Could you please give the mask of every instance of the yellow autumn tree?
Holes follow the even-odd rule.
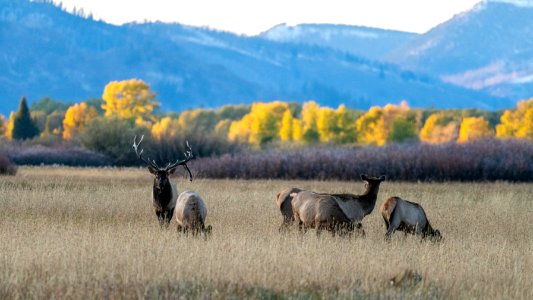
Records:
[[[89,107],[86,102],[81,102],[81,103],[70,106],[65,113],[65,117],[63,121],[63,139],[67,140],[71,139],[85,127],[93,118],[97,117],[97,113],[94,107]]]
[[[138,79],[129,79],[131,80],[117,81],[110,82],[105,86],[102,98],[105,103],[101,106],[105,111],[105,116],[108,117],[116,116],[121,119],[134,119],[138,125],[146,122],[153,122],[156,120],[153,114],[155,107],[159,106],[159,102],[155,100],[156,94],[152,91],[150,89],[149,85],[143,81]]]
[[[500,122],[496,127],[496,136],[500,138],[520,138],[533,139],[533,97],[532,99],[519,101],[515,110],[507,110],[501,115]]]
[[[337,116],[334,110],[330,108],[326,107],[322,107],[318,109],[317,116],[317,120],[316,124],[319,137],[319,141],[324,142],[330,142],[334,141],[337,136],[339,132],[337,121]]]
[[[458,143],[463,143],[479,139],[487,138],[493,136],[494,132],[489,128],[489,122],[481,116],[479,117],[468,117],[464,118],[460,125],[459,136],[457,140]]]
[[[419,139],[423,142],[433,144],[444,143],[453,141],[457,140],[458,136],[458,132],[459,128],[458,123],[454,118],[442,112],[438,112],[430,115],[427,119],[419,134]]]
[[[300,119],[294,118],[292,124],[292,137],[293,141],[302,141],[303,139],[303,127],[302,122]]]
[[[232,121],[228,133],[228,138],[230,141],[234,141],[242,143],[247,143],[251,132],[251,125],[253,120],[253,116],[249,113],[244,116],[241,120],[236,121]]]
[[[286,110],[290,110],[288,104],[280,101],[274,101],[276,102],[264,103],[254,103],[251,108],[250,113],[246,114],[241,120],[232,122],[228,135],[228,138],[232,141],[248,142],[247,143],[259,146],[278,138],[283,117]]]
[[[174,137],[177,135],[179,128],[178,120],[174,119],[170,117],[164,117],[158,121],[153,124],[151,128],[151,133],[153,138],[159,140],[166,138]]]
[[[290,110],[286,110],[283,115],[280,128],[279,137],[280,135],[280,140],[284,142],[292,141],[293,139],[293,129],[294,119]]]
[[[318,104],[314,101],[310,101],[303,104],[301,115],[302,135],[302,139],[306,142],[315,142],[319,140],[319,136],[317,126],[317,119],[320,108]]]
[[[356,121],[356,129],[358,134],[357,139],[359,143],[368,144],[381,145],[385,143],[385,140],[380,139],[376,134],[379,130],[378,131],[380,121],[383,113],[383,108],[376,106],[372,106],[368,112],[359,117]]]
[[[16,113],[15,112],[11,112],[8,120],[6,125],[5,126],[5,135],[8,140],[12,140],[12,135],[14,127],[14,122]]]
[[[371,107],[369,111],[358,118],[356,122],[356,130],[358,134],[358,140],[360,143],[379,146],[382,146],[388,142],[393,131],[394,126],[401,126],[406,127],[405,122],[414,122],[416,121],[410,109],[405,101],[404,101],[399,105],[388,104],[382,108],[377,106]],[[411,129],[416,130],[416,126],[412,126]]]

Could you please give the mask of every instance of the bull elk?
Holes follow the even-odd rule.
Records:
[[[277,194],[276,199],[276,206],[279,208],[283,218],[283,221],[279,229],[280,233],[286,231],[293,222],[294,224],[294,218],[292,208],[292,204],[293,194],[301,192],[301,189],[293,187],[294,188],[288,188],[284,190]]]
[[[322,230],[326,229],[334,234],[337,232],[342,233],[352,233],[357,228],[364,235],[361,222],[364,217],[372,212],[375,206],[379,189],[380,183],[385,180],[385,175],[378,178],[361,175],[361,179],[365,182],[365,191],[362,195],[346,194],[333,194],[317,193],[309,191],[302,191],[298,193],[292,193],[292,208],[295,221],[298,222],[300,231],[305,231],[309,228],[316,228],[318,234]]]
[[[189,180],[192,181],[192,174],[186,163],[193,158],[192,149],[187,141],[187,149],[185,153],[185,158],[181,160],[179,159],[173,163],[169,162],[165,167],[160,167],[154,160],[146,159],[142,156],[144,149],[139,150],[138,148],[144,137],[142,135],[138,143],[135,136],[133,143],[133,148],[138,158],[148,166],[148,170],[155,176],[153,186],[153,204],[156,214],[161,226],[168,226],[175,212],[179,231],[195,230],[192,232],[205,231],[210,231],[211,225],[206,229],[204,225],[205,219],[207,215],[207,209],[204,202],[197,193],[186,191],[182,193],[178,196],[178,192],[175,183],[169,180],[169,176],[173,174],[179,166],[183,166],[189,174]]]
[[[422,237],[423,239],[428,237],[436,241],[440,241],[442,238],[440,231],[433,229],[428,220],[424,210],[419,204],[402,199],[398,197],[391,197],[383,202],[380,207],[380,211],[383,217],[387,231],[385,236],[388,241],[395,231],[403,231],[407,235],[408,233],[415,234]]]

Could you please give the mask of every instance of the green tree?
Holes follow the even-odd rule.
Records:
[[[247,105],[226,105],[217,110],[217,114],[219,118],[219,120],[228,119],[232,121],[238,120],[242,119],[245,115],[249,113],[251,109],[251,106]]]
[[[116,165],[129,165],[134,164],[139,160],[131,149],[133,137],[137,135],[138,137],[142,135],[149,137],[150,133],[149,129],[142,127],[136,127],[134,123],[133,119],[125,120],[114,117],[96,117],[91,120],[89,124],[80,130],[79,137],[80,141],[85,148],[104,154],[111,158]]]
[[[214,110],[200,109],[195,109],[182,112],[179,116],[177,120],[178,128],[181,132],[187,133],[206,134],[212,132],[219,120],[218,114]]]
[[[46,120],[45,127],[43,134],[46,135],[59,135],[62,133],[63,129],[63,121],[65,117],[65,112],[57,111],[53,112],[47,116]]]
[[[72,103],[65,103],[60,101],[54,100],[48,97],[45,97],[31,104],[30,109],[33,113],[38,111],[43,112],[48,115],[49,114],[55,111],[65,112]]]
[[[388,142],[395,142],[400,143],[408,141],[412,141],[417,139],[417,132],[416,123],[414,120],[404,117],[399,117],[393,120],[391,129],[388,138]]]
[[[317,121],[318,113],[320,109],[319,105],[314,101],[309,101],[304,104],[302,108],[301,116],[303,133],[302,138],[305,142],[309,143],[313,143],[318,141],[320,136],[319,135],[317,127]]]
[[[0,114],[0,136],[3,136],[5,133],[7,123],[5,121],[4,116]]]
[[[31,111],[30,115],[33,122],[37,127],[39,131],[40,132],[44,131],[47,117],[47,113],[46,113],[43,111]]]
[[[31,118],[30,112],[27,105],[25,97],[22,97],[19,106],[18,112],[14,115],[12,132],[10,136],[14,139],[30,139],[38,135],[39,131],[37,127]]]
[[[355,123],[356,119],[358,118],[360,114],[354,110],[350,110],[346,109],[345,105],[340,105],[335,112],[337,117],[337,127],[339,130],[338,134],[335,139],[337,143],[346,143],[355,142],[357,134],[356,132]]]
[[[100,98],[92,98],[82,101],[86,103],[90,107],[94,107],[94,108],[98,115],[103,115],[105,112],[103,108],[101,107],[104,105],[104,101]]]

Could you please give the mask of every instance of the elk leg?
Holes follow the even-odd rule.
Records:
[[[279,226],[279,231],[280,233],[284,233],[288,231],[290,226],[294,220],[288,219],[289,218],[284,218],[284,219],[280,227]]]
[[[307,232],[308,228],[307,224],[306,226],[302,221],[299,225],[299,231],[301,234],[305,234]]]
[[[400,218],[393,212],[391,216],[389,226],[388,228],[385,236],[387,240],[391,240],[389,239],[393,236],[392,235],[396,230],[400,226],[401,222]]]
[[[159,220],[162,228],[163,227],[168,228],[169,224],[170,224],[171,218],[173,212],[171,211],[165,211],[159,214],[161,215],[160,219]]]
[[[206,240],[211,234],[212,228],[212,227],[213,226],[210,225],[206,226],[203,230],[203,232]]]
[[[415,233],[419,238],[420,236],[421,240],[425,239],[426,237],[426,233],[424,229],[420,224],[416,224],[415,229]]]
[[[318,225],[315,227],[317,227],[316,231],[318,236],[323,232],[321,231],[325,230],[329,231],[332,235],[333,236],[335,236],[335,230],[336,232],[335,224],[332,223],[328,221],[323,221],[321,222],[317,222]]]
[[[300,233],[305,233],[306,229],[307,230],[304,225],[302,220],[299,215],[298,212],[293,210],[294,218],[298,223],[299,234]]]
[[[160,224],[160,227],[163,228],[165,220],[164,219],[164,212],[162,212],[156,211],[156,215]]]
[[[167,224],[168,223],[169,225],[172,220],[173,215],[174,213],[174,209],[170,210],[168,210],[166,216],[167,217],[166,220]]]
[[[354,230],[355,229],[357,230],[358,234],[359,235],[364,238],[366,235],[366,234],[363,228],[362,223],[358,223],[354,226]]]

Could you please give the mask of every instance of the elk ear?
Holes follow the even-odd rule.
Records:
[[[368,177],[364,174],[361,174],[360,178],[362,179],[360,180],[367,181],[368,181]]]
[[[151,174],[156,175],[158,170],[151,166],[148,166],[148,169]]]
[[[175,167],[170,169],[166,171],[168,175],[170,175],[174,174],[177,168],[177,166]]]
[[[379,178],[380,181],[385,181],[386,180],[386,176],[385,175],[381,175]]]

